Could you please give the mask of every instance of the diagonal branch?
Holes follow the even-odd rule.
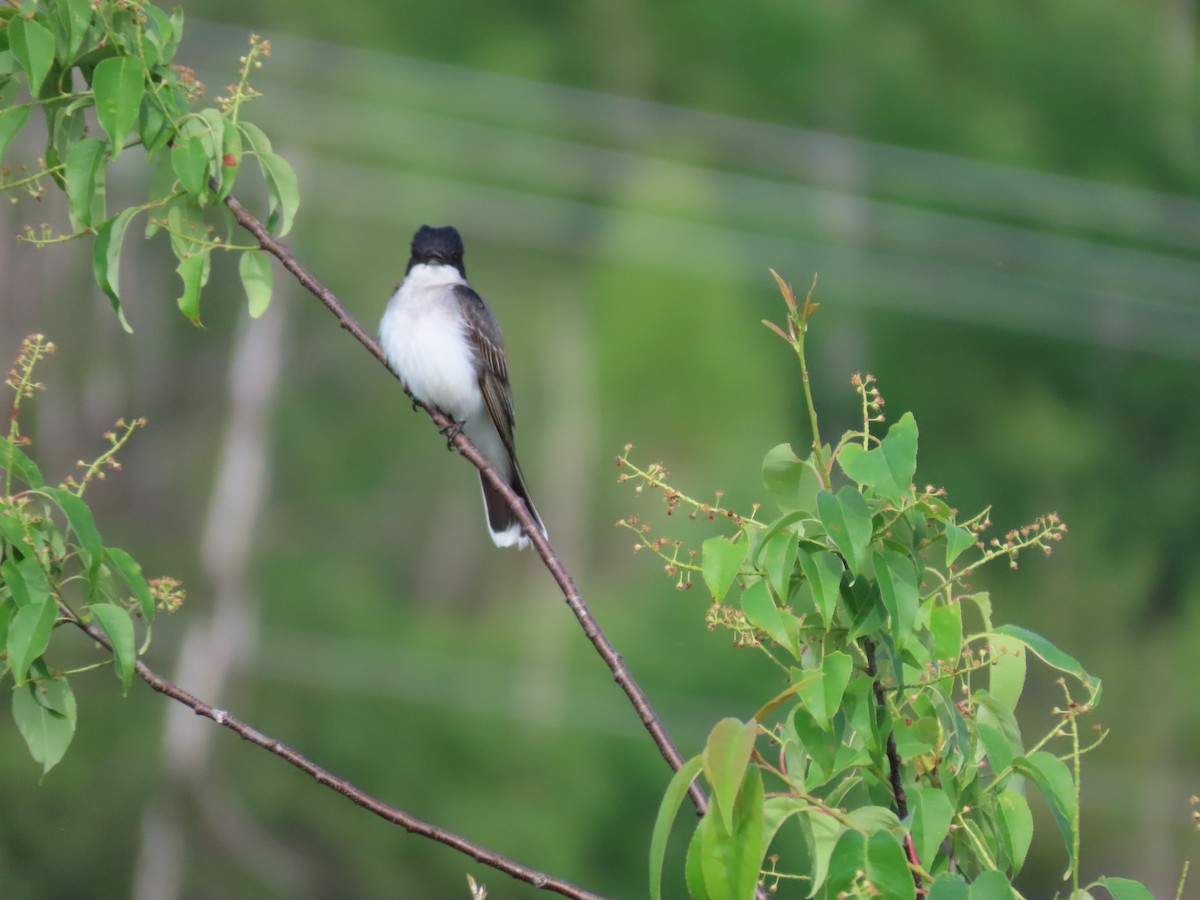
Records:
[[[343,795],[352,802],[387,821],[452,848],[484,864],[540,889],[550,891],[575,900],[605,900],[602,896],[523,865],[472,842],[454,833],[426,822],[380,801],[311,761],[279,740],[271,738],[224,710],[215,708],[159,675],[139,660],[135,665],[136,674],[154,690],[189,708],[197,715],[205,717],[237,734],[243,739],[279,757],[323,785]],[[72,610],[60,601],[60,614],[111,653],[113,648],[107,637],[99,628],[78,619]]]
[[[666,761],[676,772],[683,765],[683,759],[635,679],[592,615],[582,595],[560,559],[535,523],[524,503],[500,477],[461,431],[457,430],[453,442],[458,452],[474,464],[505,498],[560,589],[570,609],[633,706]],[[285,245],[270,234],[266,227],[231,194],[224,200],[236,221],[256,238],[261,248],[277,258],[286,270],[305,288],[324,304],[346,330],[386,368],[386,359],[380,346],[345,309],[335,295],[300,264]],[[442,433],[449,433],[454,423],[438,410],[419,403]],[[707,810],[707,797],[697,781],[689,786],[689,793],[699,815]]]

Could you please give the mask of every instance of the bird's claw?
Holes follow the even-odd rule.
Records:
[[[451,424],[440,430],[442,434],[446,437],[448,450],[452,450],[454,446],[454,442],[457,436],[462,432],[465,422],[457,422],[452,420]]]

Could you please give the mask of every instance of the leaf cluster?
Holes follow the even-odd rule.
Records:
[[[250,75],[270,53],[270,42],[252,35],[248,53],[240,59],[239,80],[210,106],[197,108],[204,89],[188,68],[172,63],[183,35],[183,10],[167,13],[152,3],[133,0],[34,0],[0,10],[0,164],[11,141],[25,128],[34,109],[44,114],[47,138],[44,154],[33,173],[9,178],[10,170],[0,168],[0,191],[24,190],[37,198],[51,182],[66,193],[71,232],[59,236],[26,228],[25,240],[40,245],[94,235],[93,275],[128,331],[119,291],[120,252],[130,225],[139,214],[146,214],[145,237],[167,232],[183,287],[177,303],[188,320],[200,324],[200,294],[209,277],[214,249],[239,252],[239,272],[253,316],[262,314],[270,299],[273,278],[266,254],[257,247],[231,244],[234,222],[222,202],[230,194],[247,156],[255,158],[266,185],[270,228],[280,235],[289,231],[300,200],[296,175],[259,127],[241,119],[242,105],[258,95],[249,84]],[[110,166],[131,147],[141,147],[149,172],[147,201],[114,212],[109,209],[107,183]]]
[[[651,894],[659,897],[669,831],[688,786],[701,775],[712,791],[712,805],[692,834],[684,867],[688,890],[695,900],[750,897],[763,890],[807,897],[1010,898],[1034,837],[1029,794],[1038,794],[1051,811],[1065,847],[1073,897],[1079,894],[1079,760],[1103,735],[1083,740],[1080,721],[1101,699],[1101,682],[1048,640],[1016,625],[995,625],[989,594],[973,591],[965,579],[982,565],[1001,559],[1013,564],[1022,549],[1049,551],[1066,529],[1053,513],[1001,538],[985,540],[988,511],[962,522],[939,488],[915,486],[919,428],[908,412],[881,434],[883,401],[872,376],[852,381],[862,401],[863,423],[833,446],[820,444],[817,416],[804,378],[815,442],[805,458],[783,444],[767,452],[761,478],[778,514],[743,516],[693,500],[669,484],[661,465],[640,469],[624,454],[622,478],[662,491],[669,513],[685,503],[704,517],[733,524],[733,533],[710,538],[685,558],[680,540],[650,538],[652,528],[637,518],[622,521],[682,585],[698,572],[710,595],[709,626],[732,630],[735,644],[766,653],[786,675],[787,686],[744,721],[725,718],[714,727],[702,752],[679,769],[663,799],[651,847]],[[1063,700],[1045,734],[1028,737],[1015,719],[1030,653],[1061,673]],[[804,371],[804,336],[817,303],[799,304],[780,280],[790,317],[783,328],[771,325],[795,350]],[[1144,886],[1121,879],[1100,879],[1115,898],[1149,898]]]
[[[24,340],[19,357],[5,383],[14,390],[9,432],[0,442],[0,472],[4,478],[0,502],[0,682],[12,678],[12,716],[33,757],[46,773],[61,760],[74,736],[77,707],[68,677],[74,673],[57,670],[47,659],[57,627],[73,619],[97,625],[112,647],[111,665],[127,693],[137,660],[149,644],[151,622],[157,607],[176,608],[183,595],[174,579],[147,580],[135,559],[124,550],[104,544],[83,495],[89,483],[103,476],[104,468],[116,468],[115,455],[143,421],[117,424],[119,431],[108,434],[110,447],[90,463],[82,463],[83,477],[48,485],[35,461],[21,448],[30,442],[19,431],[21,407],[42,386],[33,380],[34,367],[55,347],[38,334]],[[137,632],[144,632],[139,646]]]

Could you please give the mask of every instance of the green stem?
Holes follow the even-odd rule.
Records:
[[[1066,694],[1070,733],[1072,741],[1072,752],[1074,775],[1074,806],[1072,818],[1073,842],[1071,858],[1071,868],[1073,895],[1079,895],[1080,845],[1081,841],[1080,831],[1081,773],[1081,758],[1077,710],[1072,706],[1070,694],[1065,685],[1063,689]]]
[[[804,317],[792,313],[797,335],[794,346],[800,364],[803,387],[813,441],[812,445],[814,457],[821,472],[825,488],[831,485],[831,465],[826,463],[822,450],[823,445],[820,436],[818,419],[811,387],[805,352],[805,337],[807,330],[807,323]]]

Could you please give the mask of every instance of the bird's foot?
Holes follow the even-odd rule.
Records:
[[[459,422],[451,420],[452,423],[439,431],[446,437],[448,450],[454,449],[454,441],[458,435],[462,432],[465,422]]]

